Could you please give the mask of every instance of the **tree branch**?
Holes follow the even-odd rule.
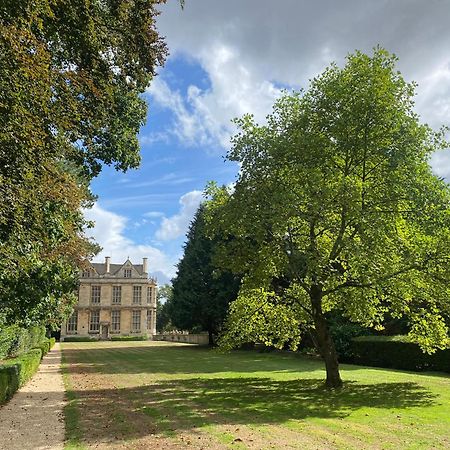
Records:
[[[369,283],[361,283],[355,280],[349,280],[339,285],[334,288],[324,291],[323,294],[324,296],[328,295],[337,291],[348,287],[365,288],[373,288],[377,287],[380,283],[396,277],[397,276],[408,272],[412,270],[419,270],[423,268],[423,265],[418,264],[414,264],[397,271],[383,277],[379,278],[373,282]]]

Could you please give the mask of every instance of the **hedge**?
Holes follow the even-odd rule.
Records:
[[[135,336],[129,335],[125,336],[112,336],[111,339],[113,341],[144,341],[148,340],[148,336],[146,335],[137,335]]]
[[[38,345],[37,344],[34,348],[40,349],[42,353],[42,357],[46,355],[50,350],[50,341],[48,338],[44,338]]]
[[[423,353],[418,345],[410,341],[407,336],[360,336],[352,340],[352,348],[355,364],[415,371],[431,370],[434,371],[441,371],[450,373],[450,348],[443,350],[438,350],[432,354]]]
[[[16,325],[13,325],[0,330],[0,359],[12,358],[17,357],[31,349],[31,348],[38,347],[45,338],[45,326],[37,326],[27,329],[21,328]]]
[[[33,349],[16,358],[5,361],[0,367],[0,403],[3,403],[7,400],[34,375],[38,368],[42,357],[42,351],[39,349]]]
[[[50,337],[52,338],[49,338],[50,349],[52,349],[56,342],[56,339],[54,337]]]
[[[66,336],[68,337],[64,337],[64,342],[91,342],[98,341],[96,340],[98,339],[87,336]]]

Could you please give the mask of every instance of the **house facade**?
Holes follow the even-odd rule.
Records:
[[[107,256],[104,263],[91,263],[81,274],[79,285],[78,302],[72,315],[61,327],[61,338],[62,342],[67,336],[91,337],[101,339],[109,339],[113,336],[146,336],[151,340],[156,333],[156,293],[157,289],[156,280],[148,277],[148,261],[145,257],[140,265],[132,264],[129,259],[122,264],[112,264]]]

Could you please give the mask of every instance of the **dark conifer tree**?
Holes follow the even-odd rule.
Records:
[[[169,312],[172,324],[181,329],[200,329],[208,332],[210,345],[214,344],[215,338],[220,330],[226,315],[229,303],[236,299],[240,283],[240,278],[228,271],[219,270],[214,264],[213,259],[214,253],[219,243],[218,238],[212,239],[206,235],[205,212],[204,206],[200,206],[192,222],[187,235],[187,239],[184,249],[184,255],[178,265],[177,274],[173,281],[173,296],[171,300]]]

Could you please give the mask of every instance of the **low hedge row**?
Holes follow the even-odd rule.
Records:
[[[97,339],[87,336],[66,336],[68,337],[64,337],[64,342],[93,342],[97,340]]]
[[[426,370],[441,371],[450,373],[450,349],[438,350],[432,354],[423,353],[419,346],[409,340],[407,336],[360,336],[352,340],[352,350],[355,364],[415,371],[422,371]]]
[[[50,351],[51,347],[50,343],[50,339],[46,338],[40,342],[35,348],[36,348],[40,349],[42,353],[42,357],[44,356]]]
[[[111,340],[114,341],[144,341],[148,340],[148,336],[144,335],[143,337],[142,335],[136,336],[129,335],[127,336],[111,336]]]
[[[5,361],[0,367],[0,404],[11,398],[13,394],[31,378],[38,368],[43,354],[40,348],[36,348],[29,351],[16,358]]]
[[[50,349],[52,349],[56,342],[56,339],[54,337],[51,337],[50,339],[49,337]]]

